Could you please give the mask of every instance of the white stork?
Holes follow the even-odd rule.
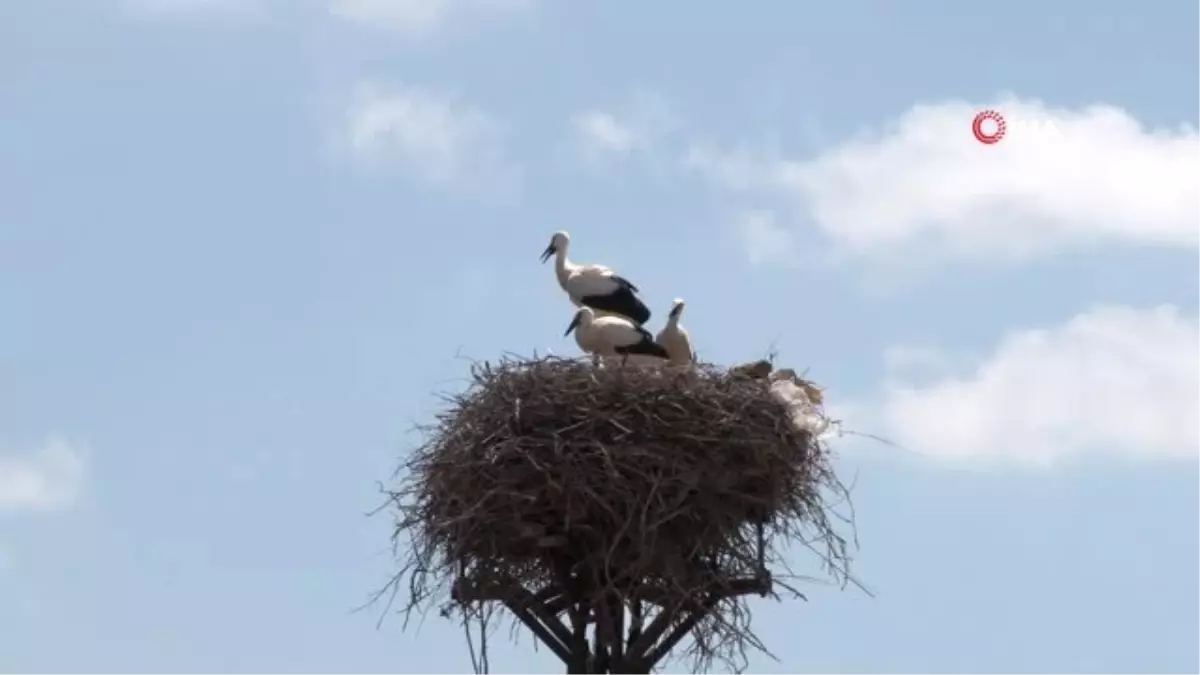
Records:
[[[617,275],[609,267],[592,264],[576,264],[569,261],[567,257],[570,241],[568,233],[560,230],[552,236],[550,243],[541,255],[541,262],[546,262],[551,256],[555,256],[555,269],[558,281],[573,303],[579,307],[589,307],[599,312],[626,317],[640,326],[649,320],[651,313],[647,306],[635,295],[639,289],[626,279]]]
[[[667,351],[655,341],[650,333],[627,318],[616,316],[597,316],[592,308],[584,306],[578,310],[565,332],[564,337],[574,331],[577,344],[585,352],[592,354],[595,363],[601,357],[621,356],[623,365],[631,355],[669,359]]]
[[[671,363],[680,365],[694,363],[695,355],[688,332],[679,323],[684,307],[684,300],[677,297],[674,301],[665,326],[657,335],[655,341],[664,348],[669,355]]]

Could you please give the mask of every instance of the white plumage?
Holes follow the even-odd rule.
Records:
[[[674,301],[665,326],[656,337],[656,342],[665,349],[668,354],[671,363],[680,365],[693,363],[695,359],[695,354],[688,331],[679,323],[684,307],[684,301],[678,297]]]
[[[570,241],[567,231],[555,232],[541,257],[543,263],[554,255],[556,276],[560,285],[575,305],[581,307],[589,307],[598,312],[626,317],[639,326],[650,320],[651,312],[636,295],[638,291],[636,286],[607,267],[602,265],[573,263],[567,258]]]
[[[574,331],[577,344],[585,352],[593,355],[594,360],[604,357],[621,356],[623,360],[635,355],[668,359],[669,357],[665,349],[654,341],[653,336],[642,327],[623,317],[615,316],[599,316],[589,307],[584,306],[577,311],[564,336]]]

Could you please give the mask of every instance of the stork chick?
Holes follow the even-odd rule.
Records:
[[[664,348],[669,355],[670,363],[680,365],[695,363],[695,354],[688,331],[680,325],[680,320],[685,304],[683,299],[675,298],[665,326],[658,334],[655,341]]]

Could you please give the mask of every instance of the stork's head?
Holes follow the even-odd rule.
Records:
[[[673,302],[671,310],[669,314],[669,318],[678,320],[683,312],[685,305],[683,298],[676,298]]]
[[[591,324],[594,317],[594,313],[592,309],[587,307],[583,307],[578,310],[564,333],[564,337],[568,335],[573,331],[580,327],[586,327]]]
[[[557,231],[552,236],[549,244],[541,255],[541,262],[545,262],[556,253],[561,250],[566,250],[570,240],[568,233],[565,231]]]

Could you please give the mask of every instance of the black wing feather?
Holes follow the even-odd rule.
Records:
[[[635,293],[640,292],[638,288],[634,284],[623,277],[613,274],[608,277],[615,281],[620,285]]]
[[[669,355],[664,347],[655,342],[649,332],[639,327],[639,332],[642,337],[641,341],[632,345],[621,347],[616,347],[615,350],[619,355],[642,355],[653,356],[665,359],[669,359]]]
[[[648,321],[651,315],[651,310],[627,287],[623,286],[611,294],[584,296],[580,298],[580,303],[593,309],[623,316],[630,319],[640,326]]]

